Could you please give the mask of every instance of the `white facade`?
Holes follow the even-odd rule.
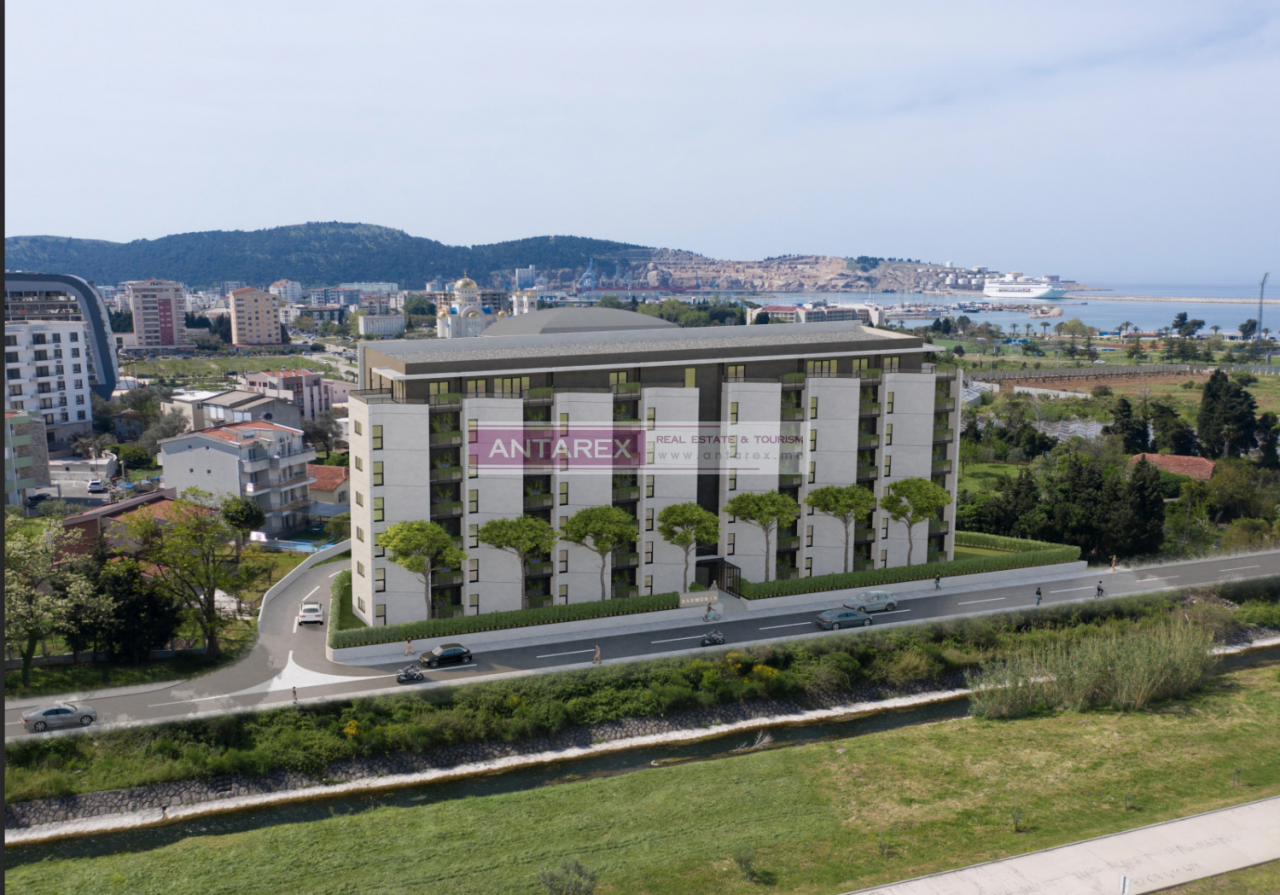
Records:
[[[454,284],[451,300],[446,307],[443,302],[437,303],[437,338],[448,339],[476,337],[495,321],[496,317],[481,301],[480,291],[476,283],[467,277]]]
[[[267,292],[278,297],[284,305],[297,304],[302,301],[303,293],[301,284],[287,279],[275,281],[269,288]]]
[[[92,434],[92,414],[89,363],[85,324],[78,322],[43,322],[39,323],[5,323],[6,409],[27,411],[42,418],[52,441],[67,442],[80,436]]]
[[[359,335],[394,336],[403,333],[405,328],[405,317],[399,314],[391,315],[362,314],[357,318]]]

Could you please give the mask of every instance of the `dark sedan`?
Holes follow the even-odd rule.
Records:
[[[824,611],[815,618],[815,623],[824,630],[838,630],[842,628],[861,626],[868,626],[872,624],[871,618],[867,613],[842,608]]]
[[[429,652],[422,654],[419,659],[420,663],[425,667],[432,668],[453,664],[469,664],[473,658],[470,650],[464,646],[456,644],[441,644]]]

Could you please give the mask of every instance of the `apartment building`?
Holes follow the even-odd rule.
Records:
[[[47,446],[42,417],[38,413],[22,410],[6,410],[4,434],[5,477],[4,482],[6,504],[22,505],[26,500],[26,489],[48,486],[50,482]]]
[[[282,325],[279,318],[279,299],[269,293],[250,287],[235,289],[230,294],[232,341],[233,347],[251,347],[283,344]]]
[[[363,336],[376,336],[389,337],[402,334],[405,330],[406,318],[402,315],[378,314],[364,314],[357,318],[359,334]]]
[[[301,303],[303,296],[302,284],[286,279],[281,279],[271,284],[268,289],[269,293],[276,296],[280,299],[281,304],[288,305]]]
[[[294,403],[291,397],[283,398],[251,391],[233,390],[229,391],[195,391],[174,393],[168,401],[161,404],[161,412],[166,413],[177,410],[187,417],[191,431],[200,430],[230,422],[244,422],[262,420],[295,428],[299,428],[302,418],[301,411]]]
[[[299,410],[302,419],[315,420],[319,414],[331,408],[330,395],[321,374],[302,369],[266,371],[246,374],[246,390],[290,402]]]
[[[127,287],[127,299],[133,320],[132,338],[125,336],[124,347],[139,350],[153,350],[194,347],[188,343],[185,321],[186,306],[185,289],[182,284],[153,277],[147,280],[130,282]]]
[[[304,446],[300,429],[261,420],[231,423],[184,434],[160,442],[159,461],[163,467],[166,486],[180,494],[189,488],[195,487],[218,496],[239,496],[257,501],[266,515],[265,534],[275,536],[293,531],[307,523],[310,501],[308,486],[313,482],[306,465],[316,459],[315,450]]]
[[[810,488],[858,482],[880,496],[888,482],[905,477],[927,477],[951,491],[954,500],[936,519],[913,528],[913,563],[952,556],[957,426],[954,372],[938,370],[925,360],[927,346],[915,336],[867,328],[854,322],[689,329],[625,310],[588,308],[539,311],[502,320],[474,339],[387,342],[360,345],[360,390],[350,393],[354,609],[369,624],[394,624],[424,618],[427,610],[419,580],[389,561],[374,541],[390,524],[427,518],[447,528],[468,553],[468,568],[441,572],[433,583],[434,601],[444,615],[519,609],[519,568],[513,555],[478,542],[477,529],[490,519],[536,514],[558,528],[579,509],[602,505],[622,507],[637,520],[639,543],[608,557],[606,598],[681,590],[685,552],[661,539],[656,518],[667,505],[693,501],[721,518],[719,543],[698,546],[693,578],[725,581],[736,572],[750,581],[843,571],[844,534],[841,522],[806,508],[798,521],[773,536],[768,552],[761,530],[723,511],[738,493],[780,491],[802,503]],[[594,552],[562,540],[544,561],[529,564],[526,592],[532,605],[600,600],[600,559]],[[851,554],[855,569],[906,564],[908,532],[878,511],[856,532]]]

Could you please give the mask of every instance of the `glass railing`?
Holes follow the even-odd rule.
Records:
[[[613,552],[613,568],[627,568],[639,565],[639,554],[636,552]]]
[[[623,599],[635,597],[638,593],[638,586],[614,586],[611,590],[611,599]]]
[[[443,587],[456,586],[463,583],[464,577],[464,573],[460,571],[439,571],[434,574],[433,587]]]
[[[779,475],[779,487],[783,489],[787,489],[799,487],[803,482],[803,474],[796,474],[785,473]]]
[[[554,569],[552,561],[535,561],[527,563],[526,570],[526,576],[538,576],[551,575]]]
[[[439,517],[445,517],[458,516],[462,515],[462,508],[463,506],[461,501],[436,501],[432,503],[431,512],[432,516]]]
[[[950,473],[952,466],[950,460],[934,460],[931,468],[932,474],[941,474]]]
[[[857,471],[858,480],[875,480],[878,476],[878,467],[874,465],[859,465]]]
[[[860,416],[875,416],[880,414],[881,406],[878,402],[864,402],[860,402],[859,411]]]
[[[781,551],[788,550],[798,549],[800,545],[800,536],[782,536],[777,539],[777,549]]]
[[[529,509],[547,508],[554,505],[554,495],[550,494],[536,494],[534,495],[525,495],[524,500],[524,508]]]
[[[949,524],[947,521],[931,520],[929,523],[929,528],[928,530],[930,535],[946,534],[949,530]]]
[[[954,436],[954,430],[949,428],[935,428],[933,431],[933,442],[949,442],[953,440]]]
[[[615,487],[613,490],[613,501],[625,501],[638,500],[640,495],[640,488],[636,486],[628,487]]]
[[[462,444],[463,440],[463,433],[460,431],[437,431],[430,434],[430,445],[434,447],[456,446]]]
[[[858,445],[859,449],[872,449],[878,447],[880,439],[878,434],[864,434],[860,433],[858,439]]]

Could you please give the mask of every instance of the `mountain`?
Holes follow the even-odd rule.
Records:
[[[467,273],[483,286],[506,286],[515,268],[533,265],[548,272],[585,270],[591,258],[630,267],[635,262],[647,262],[650,250],[640,246],[612,241],[569,236],[545,236],[472,247],[452,246],[376,225],[331,222],[302,224],[254,231],[205,231],[125,243],[51,236],[5,237],[5,269],[73,274],[104,284],[154,276],[175,280],[197,289],[231,280],[262,286],[284,277],[309,287],[361,281],[395,281],[405,288],[420,288],[432,278],[455,279]]]

